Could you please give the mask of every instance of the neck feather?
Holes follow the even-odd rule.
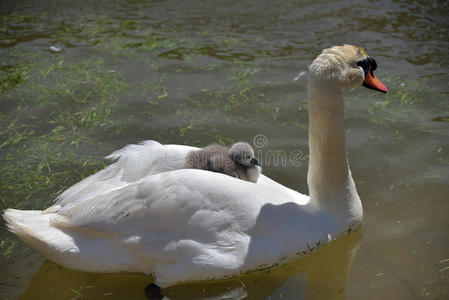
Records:
[[[317,205],[344,220],[352,222],[356,219],[361,219],[362,210],[361,205],[348,164],[345,142],[343,92],[341,88],[317,81],[311,80],[308,86],[309,108],[309,148],[310,154],[309,159],[308,182],[311,200]]]

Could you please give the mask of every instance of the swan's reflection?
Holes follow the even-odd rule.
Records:
[[[201,299],[205,300],[234,299],[344,299],[348,272],[360,242],[361,233],[353,233],[321,248],[316,252],[306,257],[296,259],[282,266],[242,276],[237,279],[215,282],[180,285],[162,290],[168,299]],[[136,274],[102,274],[81,272],[67,269],[49,261],[45,261],[37,271],[20,299],[97,299],[101,297],[107,299],[146,299],[143,290],[152,280],[147,276]]]

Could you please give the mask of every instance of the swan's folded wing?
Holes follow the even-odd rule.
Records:
[[[243,263],[250,239],[245,232],[254,225],[261,203],[257,202],[258,195],[251,191],[245,192],[248,186],[254,186],[254,184],[221,174],[199,170],[185,169],[170,172],[166,172],[148,176],[138,181],[80,202],[60,206],[56,204],[48,209],[48,213],[57,213],[69,220],[69,224],[53,224],[69,231],[85,232],[90,235],[109,236],[124,249],[128,249],[149,263],[160,261],[183,261],[193,265],[209,265],[213,268],[223,267],[236,268]],[[85,243],[79,246],[81,253],[84,247],[91,248]],[[150,268],[142,263],[142,267]]]

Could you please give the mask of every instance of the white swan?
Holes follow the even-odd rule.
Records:
[[[164,145],[151,141],[125,147],[109,156],[118,162],[72,186],[59,197],[54,205],[43,211],[6,210],[4,217],[10,230],[50,259],[69,268],[99,272],[141,272],[154,275],[156,284],[162,287],[184,282],[225,278],[274,265],[285,260],[310,251],[331,239],[360,226],[363,212],[348,165],[345,147],[343,101],[342,93],[345,88],[362,85],[385,92],[387,88],[374,77],[375,61],[368,57],[362,48],[346,45],[325,49],[310,66],[308,83],[310,130],[310,157],[308,178],[310,198],[285,187],[262,175],[256,184],[213,172],[184,168],[185,155],[196,148],[178,145]]]

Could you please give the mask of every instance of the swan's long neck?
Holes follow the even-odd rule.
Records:
[[[348,164],[345,143],[344,114],[343,91],[338,87],[317,81],[309,80],[308,88],[309,106],[309,148],[310,154],[309,159],[308,182],[311,201],[321,209],[329,212],[343,226],[359,223],[362,217],[362,208]]]

